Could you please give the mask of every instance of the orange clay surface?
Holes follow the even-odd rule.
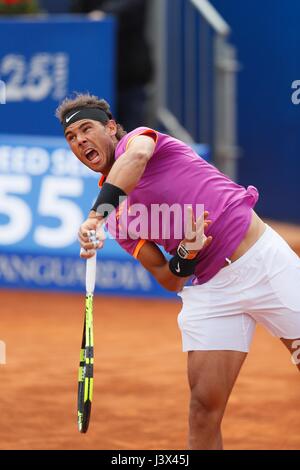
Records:
[[[181,303],[144,300],[103,298],[96,296],[94,308],[95,344],[95,388],[90,429],[86,435],[78,434],[76,418],[77,371],[83,319],[84,299],[82,295],[74,295],[0,291],[1,314],[0,339],[7,344],[7,365],[0,365],[0,411],[1,415],[0,438],[0,449],[181,449],[187,448],[187,433],[189,392],[186,377],[186,354],[181,353],[181,341],[176,319]],[[268,335],[264,330],[257,328],[253,346],[232,394],[223,424],[224,444],[226,449],[300,449],[300,377],[287,352],[278,340]]]

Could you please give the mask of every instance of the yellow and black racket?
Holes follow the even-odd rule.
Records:
[[[94,357],[93,319],[93,298],[95,285],[96,271],[96,255],[86,261],[86,293],[85,314],[82,341],[80,355],[80,359],[78,379],[78,428],[80,433],[86,433],[88,429],[90,418],[93,393],[93,379]]]

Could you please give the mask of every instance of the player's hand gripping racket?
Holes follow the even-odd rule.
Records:
[[[85,315],[82,342],[80,354],[80,359],[78,379],[78,428],[80,433],[86,433],[88,429],[91,411],[93,392],[93,378],[94,356],[93,322],[93,298],[95,285],[96,271],[96,254],[91,258],[87,259],[86,264],[86,292]]]

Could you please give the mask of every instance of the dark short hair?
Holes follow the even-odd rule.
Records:
[[[74,93],[74,95],[65,98],[60,104],[56,110],[56,116],[62,124],[66,115],[72,111],[73,109],[77,109],[82,107],[91,108],[98,108],[104,111],[107,115],[109,119],[114,119],[110,109],[110,105],[104,99],[100,99],[96,96],[88,93],[85,94],[81,93]],[[121,140],[127,133],[122,126],[122,125],[116,122],[117,126],[117,132],[116,136],[118,140]]]

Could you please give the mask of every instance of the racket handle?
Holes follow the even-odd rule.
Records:
[[[88,294],[92,294],[94,293],[96,277],[96,270],[97,254],[94,255],[94,256],[86,260],[86,293]]]

